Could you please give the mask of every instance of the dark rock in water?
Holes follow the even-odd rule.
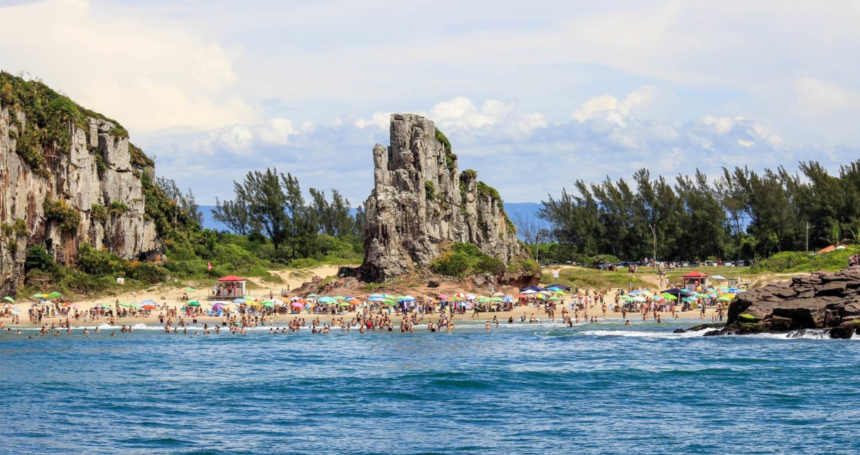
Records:
[[[855,330],[852,326],[854,324],[844,325],[830,329],[829,334],[830,338],[835,339],[848,339],[852,338]]]
[[[688,332],[701,331],[707,329],[723,329],[726,325],[723,323],[707,323],[692,327],[686,330]]]
[[[679,329],[674,330],[673,333],[677,334],[682,333],[686,333],[687,331],[679,328]]]
[[[703,336],[719,336],[726,335],[727,331],[724,329],[720,330],[711,330],[703,334]]]
[[[729,305],[727,323],[727,332],[740,334],[770,332],[784,332],[808,329],[832,329],[860,319],[860,267],[851,267],[838,272],[819,272],[805,276],[794,277],[790,283],[773,284],[741,294]],[[834,331],[831,336],[843,337],[852,330],[847,328]]]

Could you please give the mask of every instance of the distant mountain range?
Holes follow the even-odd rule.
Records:
[[[530,221],[533,220],[544,228],[547,223],[536,216],[538,211],[543,204],[526,202],[527,203],[505,203],[504,206],[509,218],[516,224],[522,220]],[[213,218],[212,211],[216,206],[198,206],[203,214],[203,227],[215,230],[227,230],[227,227]]]

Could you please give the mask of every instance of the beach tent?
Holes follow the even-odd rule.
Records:
[[[572,288],[569,286],[561,284],[553,284],[549,287],[552,288],[558,288],[563,290],[570,291]]]
[[[223,285],[223,290],[225,290],[227,296],[245,297],[246,293],[246,279],[232,275],[228,275],[218,279],[218,282]]]
[[[546,288],[545,288],[538,286],[531,286],[523,288],[519,291],[525,293],[525,291],[529,291],[530,290],[536,292],[546,291]]]

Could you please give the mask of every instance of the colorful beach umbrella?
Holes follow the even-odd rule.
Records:
[[[270,300],[266,300],[266,301],[261,302],[261,305],[268,308],[273,308],[274,306],[274,302]]]
[[[47,296],[41,293],[37,293],[32,296],[32,298],[41,299],[46,297]]]
[[[57,292],[50,292],[52,293],[48,294],[48,297],[53,298],[57,298],[61,297],[61,293]]]
[[[156,310],[157,308],[156,306],[149,304],[148,304],[141,307],[145,310]]]
[[[335,299],[331,297],[325,296],[318,299],[318,302],[326,304],[335,302]]]
[[[342,307],[346,307],[350,306],[350,303],[346,302],[341,302],[337,305]]]
[[[237,298],[232,301],[232,302],[237,304],[241,304],[246,302],[246,299],[242,298]]]
[[[10,296],[6,296],[2,298],[4,299],[3,300],[13,303],[15,303],[15,299]]]
[[[197,301],[191,301],[187,303],[187,306],[194,307],[199,307],[200,305],[201,304]]]

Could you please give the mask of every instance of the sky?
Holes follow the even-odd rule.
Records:
[[[130,132],[132,141],[156,159],[156,174],[175,179],[181,188],[190,188],[201,205],[232,198],[232,183],[250,171],[271,167],[298,176],[303,188],[338,189],[355,205],[366,199],[372,187],[372,148],[375,143],[388,144],[388,123],[391,112],[426,114],[450,138],[462,169],[473,168],[509,202],[539,202],[580,180],[590,182],[631,177],[641,167],[668,178],[701,170],[716,178],[722,167],[747,166],[755,170],[782,165],[793,170],[799,161],[817,160],[833,171],[859,157],[860,131],[855,125],[860,109],[860,5],[857,1],[731,0],[698,1],[442,0],[418,2],[403,0],[228,1],[224,0],[0,0],[0,70],[37,78],[83,105],[120,121]]]

